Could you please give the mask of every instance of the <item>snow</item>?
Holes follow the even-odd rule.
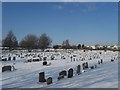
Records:
[[[23,58],[18,57],[16,54],[21,54],[19,51],[14,53],[11,53],[10,56],[16,56],[17,58],[17,60],[5,61],[0,61],[2,62],[2,66],[7,65],[13,65],[13,63],[15,63],[15,67],[17,70],[11,72],[9,71],[4,72],[0,72],[1,75],[2,73],[2,78],[0,78],[0,81],[2,81],[2,88],[102,88],[118,88],[118,52],[108,51],[107,52],[101,51],[88,51],[84,52],[81,50],[77,50],[63,51],[64,50],[57,52],[30,52],[32,53],[24,52],[22,54]],[[33,54],[33,56],[37,56],[39,55],[42,57],[48,57],[47,60],[48,63],[50,63],[52,64],[48,66],[44,66],[42,65],[43,61],[33,62],[24,62],[26,61],[30,58],[34,58],[32,56],[24,57],[27,54]],[[97,65],[97,68],[93,69],[87,69],[79,75],[76,74],[77,66],[78,65],[82,65],[83,62],[88,62],[89,64],[89,66],[96,65]],[[65,78],[58,81],[57,78],[59,74],[59,72],[65,70],[67,71],[71,68],[73,68],[74,72],[74,76],[71,78],[67,78],[67,76],[65,76]],[[39,80],[39,73],[41,72],[44,71],[45,73],[45,78],[52,77],[53,79],[53,83],[49,85],[48,85],[45,83],[40,83]],[[70,57],[74,55],[76,55],[76,57],[72,57],[76,59],[78,60],[74,62],[72,59],[72,63]],[[9,53],[3,53],[3,58],[9,56]],[[103,59],[103,64],[98,65],[98,60],[100,60]],[[50,60],[50,58],[53,54],[55,56],[55,60]],[[67,59],[61,59],[61,56],[63,56]],[[111,62],[111,59],[114,59],[114,62]],[[92,60],[88,60],[91,56]],[[85,58],[85,60],[82,60],[82,58]],[[34,57],[37,58],[38,60],[38,57]],[[102,54],[99,53],[101,52]]]

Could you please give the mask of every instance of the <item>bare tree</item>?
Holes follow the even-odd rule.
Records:
[[[25,36],[20,43],[20,46],[23,48],[25,48],[29,50],[29,49],[33,49],[38,48],[37,44],[38,46],[38,39],[35,35],[29,34]]]
[[[81,47],[81,44],[78,44],[77,48],[80,49],[81,49],[82,45]]]
[[[6,37],[2,42],[2,46],[5,47],[9,47],[9,50],[13,49],[11,48],[16,48],[18,46],[18,42],[12,31],[13,30],[10,30],[7,35]]]
[[[51,38],[44,33],[45,34],[42,34],[39,38],[39,43],[38,43],[40,50],[41,48],[44,52],[44,48],[45,50],[50,44],[51,46],[52,41]]]

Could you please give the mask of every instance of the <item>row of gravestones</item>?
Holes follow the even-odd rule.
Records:
[[[58,78],[57,77],[58,80],[63,79],[66,75],[68,78],[72,78],[73,76],[73,69],[71,68],[67,71],[69,72],[65,71],[65,70],[60,72]],[[45,78],[45,72],[41,72],[40,74],[39,72],[39,82],[46,82],[47,84],[48,85],[53,83],[53,82],[52,79],[53,81],[52,77],[50,77],[46,79]],[[81,66],[79,65],[78,64],[76,73],[79,75],[81,74]]]
[[[2,61],[7,61],[16,60],[16,57],[13,57],[13,60],[12,57],[8,57],[8,59],[6,58],[2,58]]]
[[[41,57],[34,59],[35,58],[31,59],[28,59],[27,62],[31,62],[42,61],[42,58]],[[53,56],[51,56],[51,60],[54,60],[56,58]],[[47,57],[43,57],[44,62],[46,59],[47,61]],[[45,61],[45,63],[46,63],[46,62]],[[43,63],[43,65],[44,65],[44,64]]]

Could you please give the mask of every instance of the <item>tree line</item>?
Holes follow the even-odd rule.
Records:
[[[22,40],[18,42],[18,41],[12,30],[10,30],[7,35],[2,41],[2,45],[3,47],[7,47],[10,49],[8,50],[17,49],[19,47],[23,49],[29,49],[27,50],[34,49],[42,49],[44,52],[44,48],[45,49],[51,46],[52,42],[52,39],[45,33],[41,34],[38,38],[36,35],[30,34],[29,34],[22,38]],[[85,46],[83,43],[82,45],[80,44],[76,45],[78,46],[74,45],[70,45],[69,40],[64,40],[66,41],[63,41],[61,45],[53,45],[53,47],[51,48],[58,49],[60,48],[65,49],[78,49],[85,48]]]

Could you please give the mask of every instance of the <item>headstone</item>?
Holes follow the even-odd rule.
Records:
[[[51,60],[54,60],[54,56],[51,56]]]
[[[11,71],[11,66],[9,65],[7,66],[3,66],[2,68],[2,72],[7,71]]]
[[[74,61],[75,63],[75,58],[73,59]]]
[[[11,60],[11,57],[8,57],[8,60]]]
[[[13,60],[16,60],[16,57],[13,57]]]
[[[7,61],[7,58],[3,58],[2,61]]]
[[[85,69],[85,63],[82,64],[83,70]]]
[[[103,63],[103,60],[101,58],[101,63]]]
[[[98,61],[98,64],[100,64],[100,61]]]
[[[60,77],[62,75],[65,76],[67,75],[67,72],[64,70],[65,71],[61,71],[59,74]]]
[[[79,75],[81,70],[81,66],[79,64],[77,67],[77,74]]]
[[[111,62],[114,62],[113,58],[112,60],[111,58]]]
[[[73,76],[73,69],[71,67],[68,71],[68,78],[74,77]]]
[[[94,66],[89,67],[92,69],[94,69]]]
[[[46,60],[47,58],[48,57],[43,57],[43,60]]]
[[[33,59],[34,63],[36,61],[39,61],[39,59]]]
[[[60,75],[59,77],[58,75],[58,80],[65,78],[64,77],[64,75]]]
[[[97,68],[97,65],[95,65],[95,68]]]
[[[85,68],[88,68],[88,62],[85,63]]]
[[[72,61],[72,56],[70,57],[71,59],[71,63]]]
[[[52,83],[52,77],[50,77],[46,80],[47,84],[48,85]]]
[[[32,60],[30,59],[28,59],[28,62],[32,62]]]
[[[43,65],[47,65],[47,61],[45,61],[44,60]]]
[[[45,78],[45,74],[46,73],[42,72],[40,73],[39,74],[39,82],[46,82]]]

